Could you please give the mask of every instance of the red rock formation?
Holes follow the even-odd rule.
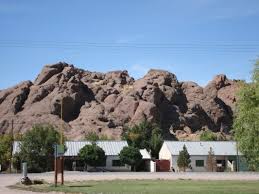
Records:
[[[0,91],[0,133],[6,133],[10,132],[11,126],[11,120],[14,120],[14,132],[24,132],[29,129],[33,124],[40,123],[49,123],[54,125],[59,128],[64,128],[67,136],[72,139],[80,139],[90,131],[95,131],[99,134],[103,134],[118,139],[120,138],[123,128],[140,122],[144,119],[154,122],[160,123],[164,133],[165,138],[172,138],[175,136],[182,139],[195,136],[201,129],[209,129],[215,132],[221,132],[228,133],[232,124],[233,111],[235,107],[235,94],[238,89],[238,81],[228,80],[225,75],[217,75],[207,86],[203,88],[193,82],[179,82],[174,74],[166,71],[158,70],[151,70],[142,78],[136,81],[128,75],[128,71],[116,71],[105,73],[91,72],[75,68],[74,66],[64,63],[57,64],[45,66],[34,82],[26,81],[14,87]],[[63,101],[63,115],[64,121],[60,120],[61,104]]]

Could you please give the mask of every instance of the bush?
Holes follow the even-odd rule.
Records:
[[[21,170],[21,159],[19,153],[15,153],[12,158],[12,162],[13,166],[17,171]]]
[[[217,171],[216,170],[217,166],[216,157],[215,157],[213,149],[210,147],[210,151],[208,152],[207,161],[206,160],[207,166],[207,170],[211,172]]]
[[[12,148],[12,136],[10,135],[1,135],[0,138],[0,161],[1,167],[3,171],[8,169],[9,165],[10,165]]]
[[[244,156],[249,166],[250,170],[259,171],[259,58],[255,64],[252,78],[252,82],[247,84],[241,84],[240,90],[238,94],[236,111],[235,113],[233,129],[235,139],[238,143],[238,147]]]
[[[144,121],[139,124],[140,125],[135,125],[131,128],[127,128],[124,132],[123,137],[127,141],[129,145],[135,147],[139,149],[144,149],[151,150],[151,155],[156,158],[158,158],[158,155],[163,142],[162,134],[162,130],[155,124],[144,120]]]
[[[85,135],[85,140],[92,141],[90,142],[94,142],[98,140],[99,140],[99,135],[98,137],[97,133],[91,131],[89,132]]]
[[[142,156],[138,148],[137,148],[130,146],[128,147],[124,147],[121,151],[119,155],[120,159],[123,164],[127,164],[133,167],[133,170],[136,171],[136,168],[138,164],[142,161]]]
[[[177,160],[177,164],[179,168],[180,169],[184,171],[185,172],[187,167],[188,168],[190,167],[191,159],[190,161],[190,156],[185,145],[183,146],[183,150],[179,152],[179,155]]]
[[[89,132],[85,135],[85,140],[92,141],[90,142],[95,142],[99,140],[110,140],[110,139],[107,135],[103,135],[103,134],[99,136],[96,132],[91,131]]]
[[[217,140],[217,136],[211,131],[207,130],[203,132],[200,136],[200,140],[203,141],[216,141]]]
[[[24,135],[22,139],[21,146],[20,145],[21,150],[18,156],[16,157],[20,158],[21,162],[27,162],[29,172],[40,172],[49,171],[53,170],[54,166],[54,145],[59,143],[60,136],[58,132],[55,130],[53,126],[47,125],[34,125],[31,130],[27,131]]]
[[[87,165],[88,165],[92,166],[96,168],[98,166],[104,166],[105,164],[106,158],[104,150],[98,146],[94,143],[90,145],[85,145],[84,147],[80,149],[79,154],[79,158]]]

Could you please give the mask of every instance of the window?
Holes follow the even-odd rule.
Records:
[[[124,164],[122,164],[120,160],[112,160],[112,166],[124,166]]]
[[[196,167],[204,167],[204,160],[196,160]]]

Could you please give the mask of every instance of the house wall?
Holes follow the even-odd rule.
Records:
[[[189,171],[202,172],[206,172],[207,170],[207,155],[200,155],[202,156],[196,155],[191,155],[190,157],[191,161],[191,165],[192,169],[186,169]],[[177,172],[179,171],[177,164],[178,155],[171,155],[171,154],[166,144],[164,143],[161,148],[159,154],[159,159],[162,160],[169,160],[170,162],[171,170]],[[236,171],[236,167],[237,163],[236,159],[236,155],[232,155],[234,156],[215,156],[216,158],[216,160],[221,160],[225,161],[225,169],[222,170],[225,170]],[[204,162],[204,166],[202,167],[196,166],[196,160],[203,160]],[[243,164],[240,160],[239,162],[240,168],[239,167],[240,171],[241,171],[245,169],[242,165]],[[232,162],[232,163],[230,162],[231,160]],[[217,170],[219,169],[218,167]]]
[[[131,167],[127,165],[121,166],[112,166],[112,161],[115,160],[119,160],[119,156],[107,156],[106,159],[106,166],[102,166],[97,168],[102,168],[109,171],[130,171],[131,169]],[[71,162],[69,164],[68,170],[72,169],[72,163],[73,161],[77,161],[76,168],[76,169],[81,170],[85,169],[83,164],[79,164],[78,159],[78,157],[66,157],[66,161],[70,160]],[[87,166],[87,170],[90,170],[94,168],[90,166]]]
[[[187,169],[187,171],[201,172],[205,172],[208,171],[207,168],[207,157],[209,156],[190,156],[191,162],[191,164],[190,164],[192,168],[191,169]],[[230,158],[232,159],[236,157],[234,156],[215,156],[216,158],[216,160],[223,160],[225,161],[225,170],[227,170],[226,168],[229,168],[230,171],[236,171],[236,163],[229,163],[228,159]],[[177,162],[178,156],[172,156],[172,163],[171,167],[177,172],[179,171],[179,169],[177,165]],[[196,160],[203,160],[204,162],[204,166],[202,167],[196,166]]]
[[[119,157],[120,156],[107,156],[106,160],[106,164],[105,169],[109,170],[110,171],[130,171],[131,169],[131,167],[127,165],[121,166],[112,166],[112,161],[115,160],[120,160]]]
[[[192,168],[190,169],[186,169],[186,171],[204,172],[206,172],[207,171],[206,166],[207,156],[190,156],[191,162],[191,164],[190,164]],[[176,171],[174,172],[178,172],[179,170],[178,165],[177,167],[177,162],[178,156],[172,156],[172,160],[171,167]],[[196,160],[204,160],[204,165],[205,166],[201,167],[196,166]]]
[[[167,146],[165,145],[167,144],[163,144],[160,150],[159,155],[159,159],[162,160],[169,160],[170,161],[170,165],[172,168],[172,156]]]

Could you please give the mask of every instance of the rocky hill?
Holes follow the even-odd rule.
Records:
[[[121,135],[123,128],[140,122],[145,119],[160,123],[164,134],[164,138],[194,139],[201,130],[211,129],[214,132],[228,134],[230,130],[236,98],[235,94],[238,88],[238,81],[230,80],[224,75],[218,75],[204,88],[193,82],[179,82],[174,74],[161,70],[150,70],[143,78],[136,80],[129,76],[127,71],[114,71],[106,73],[91,72],[76,68],[72,65],[61,63],[45,66],[34,82],[28,81],[23,82],[13,87],[0,91],[0,133],[10,133],[13,121],[14,133],[22,133],[29,129],[34,123],[49,123],[64,129],[65,134],[68,138],[75,139],[83,138],[85,134],[90,131],[94,131],[112,138],[119,139]],[[64,121],[61,120],[61,104],[63,101],[63,115]]]

